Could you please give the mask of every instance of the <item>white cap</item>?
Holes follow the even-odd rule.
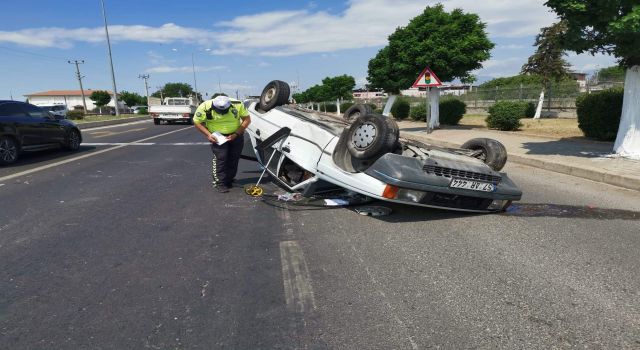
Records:
[[[218,96],[213,99],[213,106],[219,109],[225,109],[229,107],[230,105],[230,101],[229,97],[225,96]]]

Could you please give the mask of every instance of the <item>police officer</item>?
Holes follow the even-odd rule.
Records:
[[[193,119],[195,127],[211,141],[211,149],[213,153],[212,170],[213,184],[218,191],[222,193],[228,192],[236,175],[240,157],[244,143],[244,132],[250,123],[250,115],[240,100],[231,100],[228,96],[221,95],[200,104],[196,111]],[[217,137],[212,133],[217,133],[222,136]],[[222,140],[217,138],[223,138],[227,141]]]

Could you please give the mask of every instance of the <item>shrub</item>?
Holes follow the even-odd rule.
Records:
[[[536,104],[533,102],[526,102],[527,104],[525,112],[525,117],[528,118],[532,118],[535,116],[536,110]]]
[[[70,110],[68,111],[67,111],[66,115],[68,119],[76,120],[80,120],[84,118],[84,111],[80,110]]]
[[[409,102],[405,99],[401,98],[398,98],[394,103],[391,109],[391,113],[395,119],[401,120],[406,118],[409,117],[410,110],[410,106]]]
[[[426,103],[419,103],[419,104],[411,106],[410,114],[410,118],[416,121],[426,121]]]
[[[523,103],[506,101],[499,101],[489,108],[489,115],[485,120],[489,128],[491,128],[506,131],[518,130],[521,125],[520,120],[525,115],[525,106]]]
[[[585,136],[604,141],[612,141],[616,138],[621,116],[623,99],[623,88],[604,90],[596,93],[580,95],[576,101],[578,125]]]
[[[138,114],[148,114],[148,108],[146,107],[142,107],[140,108],[135,112]]]
[[[463,101],[456,99],[448,99],[440,102],[439,105],[439,120],[441,124],[446,125],[457,125],[462,118],[466,112],[466,105]]]
[[[330,104],[325,104],[323,108],[320,109],[322,110],[326,110],[326,112],[337,112],[337,108],[336,104],[334,104],[328,103]]]
[[[349,108],[354,105],[354,102],[350,102],[350,101],[348,102],[344,102],[340,104],[340,111],[343,113]]]

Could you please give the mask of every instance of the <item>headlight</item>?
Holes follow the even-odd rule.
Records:
[[[413,190],[407,189],[399,189],[397,195],[397,200],[407,201],[411,202],[420,203],[424,197],[426,193],[422,191]]]
[[[511,203],[511,201],[507,200],[493,200],[491,204],[486,208],[489,210],[503,210],[507,208]]]

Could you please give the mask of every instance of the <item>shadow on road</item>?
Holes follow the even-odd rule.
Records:
[[[522,147],[527,150],[527,154],[538,155],[554,155],[571,156],[585,158],[597,158],[609,155],[611,154],[612,147],[612,143],[599,142],[601,143],[591,142],[587,143],[574,140],[576,138],[567,138],[554,141],[542,142],[526,142],[522,144]]]
[[[561,205],[551,204],[517,203],[508,208],[506,212],[501,214],[505,216],[532,217],[545,217],[568,218],[594,219],[599,220],[629,220],[640,221],[640,212],[631,211],[627,210],[599,208],[588,206]]]
[[[73,157],[94,151],[97,147],[93,146],[85,146],[81,145],[78,151],[66,151],[62,149],[56,149],[56,148],[34,152],[26,152],[22,153],[17,161],[10,165],[3,166],[2,168],[5,169],[15,168],[42,162],[63,160],[65,158]]]

